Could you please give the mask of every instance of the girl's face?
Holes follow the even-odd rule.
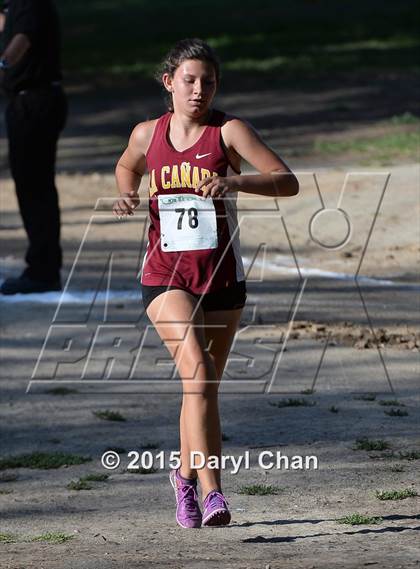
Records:
[[[172,94],[174,110],[196,118],[205,115],[215,95],[217,86],[215,69],[211,63],[205,61],[189,59],[182,62],[176,70],[172,78],[166,72],[162,78],[166,89]]]

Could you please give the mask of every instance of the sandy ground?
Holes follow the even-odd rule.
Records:
[[[176,526],[173,490],[169,485],[167,456],[178,447],[179,384],[163,350],[152,333],[146,345],[145,358],[128,382],[131,358],[122,358],[113,369],[105,368],[109,337],[100,337],[86,372],[90,381],[80,379],[86,358],[65,357],[62,343],[47,343],[37,369],[35,365],[52,323],[63,326],[56,338],[81,338],[82,344],[100,325],[131,326],[126,342],[137,347],[148,325],[139,302],[136,274],[143,253],[147,206],[144,200],[134,219],[118,222],[108,212],[115,189],[109,163],[121,149],[122,131],[116,133],[114,144],[100,139],[123,117],[126,127],[137,111],[132,99],[115,110],[101,98],[96,108],[88,97],[75,100],[75,113],[61,144],[58,177],[63,227],[65,301],[57,308],[59,297],[0,300],[2,325],[1,457],[39,451],[76,453],[91,458],[88,463],[51,470],[11,469],[0,472],[0,533],[16,534],[16,543],[1,543],[2,566],[8,569],[107,568],[139,567],[263,569],[300,568],[419,567],[419,497],[396,501],[378,501],[374,491],[410,488],[420,491],[418,460],[407,460],[400,452],[420,451],[419,422],[419,165],[408,164],[363,168],[350,158],[332,162],[304,155],[284,156],[298,176],[302,191],[297,198],[276,201],[240,195],[238,202],[242,249],[248,284],[248,300],[223,381],[220,398],[225,455],[240,456],[249,451],[251,465],[235,474],[226,469],[222,479],[233,517],[230,527],[186,531]],[[0,278],[20,272],[26,243],[9,177],[1,179],[3,248]],[[253,114],[264,119],[270,141],[281,153],[281,128],[267,120],[279,108],[303,109],[318,101],[317,113],[345,94],[338,86],[318,95],[308,92],[265,93]],[[94,482],[92,490],[68,490],[69,482],[87,474],[105,472],[99,460],[106,448],[120,449],[121,464],[105,482]],[[270,451],[290,457],[316,455],[319,469],[263,469],[257,463],[259,452]],[[141,451],[154,443],[153,456],[164,450],[165,465],[150,475],[127,472],[129,450]],[[338,524],[336,519],[355,512],[383,518],[379,524],[353,526]],[[250,496],[239,493],[241,486],[258,483],[279,485],[278,495]],[[357,437],[387,440],[389,452],[353,450]],[[309,121],[306,130],[286,126],[296,148],[321,129]],[[66,543],[29,542],[29,538],[49,531],[63,532],[74,538]],[[255,98],[233,93],[221,101],[245,110],[255,106]],[[407,415],[389,416],[380,400],[398,399]],[[272,404],[288,397],[305,398],[314,405],[280,408]],[[107,409],[121,412],[126,422],[103,421],[92,412]],[[353,99],[364,102],[371,85],[354,86]],[[76,389],[78,393],[56,395],[46,392],[57,385]],[[106,309],[95,291],[105,294],[108,282],[112,293]],[[145,104],[142,115],[153,114],[155,106]],[[83,137],[90,124],[94,131],[92,140]],[[361,119],[349,132],[368,127]],[[372,392],[376,398],[359,398]]]

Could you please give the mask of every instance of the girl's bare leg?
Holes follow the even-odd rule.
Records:
[[[220,470],[207,468],[195,469],[191,463],[191,451],[201,451],[207,464],[209,455],[221,456],[221,433],[218,406],[218,392],[219,384],[239,321],[242,310],[214,311],[204,313],[200,307],[196,307],[197,299],[183,290],[170,290],[156,297],[149,306],[147,313],[157,331],[175,360],[183,385],[183,399],[180,420],[181,460],[180,474],[186,478],[194,478],[198,474],[202,488],[203,496],[215,489],[221,490]],[[203,328],[207,324],[219,324],[222,328]]]
[[[211,311],[203,313],[206,326],[205,330],[206,342],[209,347],[209,352],[215,366],[217,379],[219,386],[234,337],[238,327],[243,309],[219,311]],[[185,403],[186,395],[184,395],[182,405],[180,421],[181,445],[181,449],[185,450],[184,454],[187,459],[191,450],[188,438],[188,420],[185,411],[186,406]],[[216,404],[215,417],[217,414],[217,425],[216,429],[218,438],[218,451],[216,454],[220,459],[222,446],[220,420],[219,416],[218,403],[216,398]],[[180,471],[181,475],[186,478],[193,478],[197,476],[197,470],[190,467],[186,460]],[[217,486],[221,488],[220,470],[215,468]],[[203,490],[203,495],[206,495],[205,490]],[[210,488],[209,491],[216,488]]]

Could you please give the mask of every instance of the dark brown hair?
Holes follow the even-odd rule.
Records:
[[[155,79],[162,85],[162,75],[167,72],[172,78],[176,70],[183,61],[191,59],[199,60],[207,62],[213,65],[215,71],[217,87],[220,82],[220,63],[218,57],[213,49],[205,42],[198,38],[187,38],[177,42],[169,51],[155,73]],[[172,96],[164,89],[164,95],[166,104],[169,111],[173,112]]]

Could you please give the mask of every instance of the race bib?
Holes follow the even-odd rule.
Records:
[[[161,233],[161,249],[166,252],[200,250],[217,248],[218,243],[216,211],[212,199],[192,194],[184,194],[159,195],[158,199]]]

